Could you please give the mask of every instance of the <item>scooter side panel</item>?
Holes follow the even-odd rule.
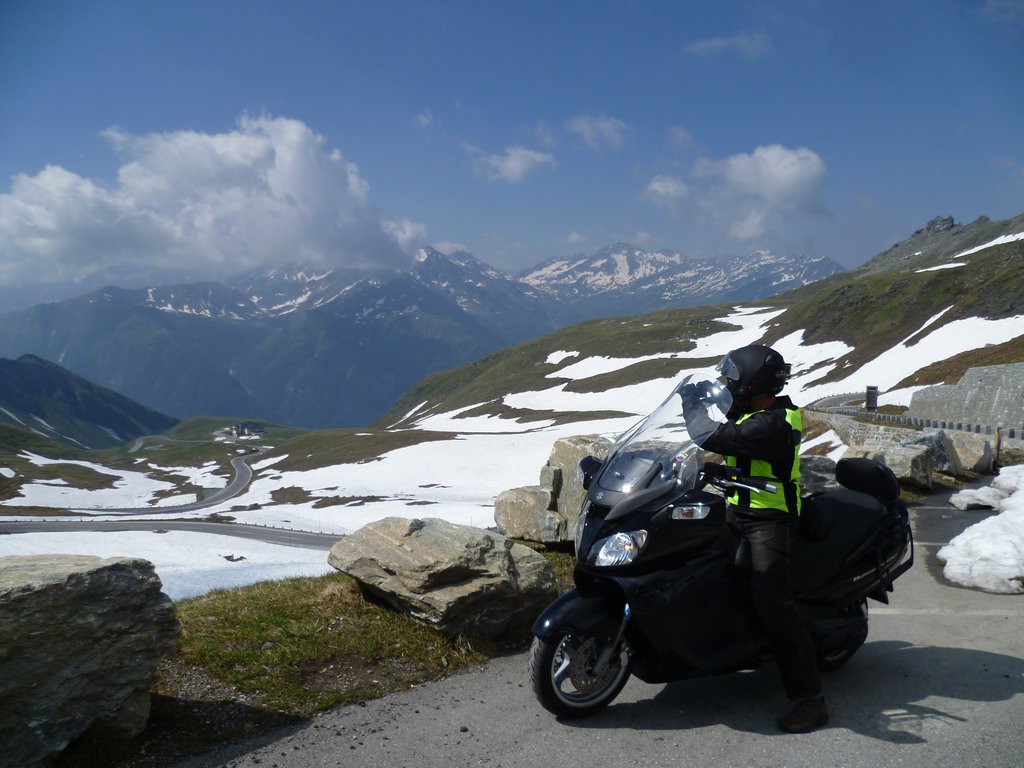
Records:
[[[739,580],[732,562],[719,556],[692,559],[677,569],[621,579],[620,583],[629,601],[632,613],[631,639],[639,634],[654,653],[638,657],[634,674],[648,682],[664,682],[717,671],[731,670],[744,666],[757,657],[758,643],[752,634],[749,597],[744,580]]]

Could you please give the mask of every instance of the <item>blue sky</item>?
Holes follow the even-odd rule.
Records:
[[[291,261],[400,261],[421,244],[465,248],[493,266],[514,271],[555,255],[594,251],[617,240],[715,258],[760,249],[828,256],[849,267],[860,264],[938,216],[1007,218],[1024,212],[1024,0],[701,2],[630,0],[578,2],[222,2],[70,2],[3,0],[0,4],[0,287],[34,296],[103,281],[138,283],[161,276],[198,279]]]

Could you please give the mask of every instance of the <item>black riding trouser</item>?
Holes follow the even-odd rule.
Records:
[[[730,517],[750,543],[752,564],[751,582],[752,596],[759,616],[772,642],[773,650],[788,698],[794,701],[822,695],[814,649],[803,620],[798,611],[793,595],[794,578],[792,556],[795,541],[797,519],[787,513],[774,510],[751,510],[732,508]]]

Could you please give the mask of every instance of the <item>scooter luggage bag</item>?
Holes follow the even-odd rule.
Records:
[[[869,566],[874,567],[876,551],[889,539],[889,548],[900,545],[884,534],[891,531],[896,519],[892,512],[876,498],[867,494],[846,489],[839,489],[815,497],[808,502],[819,506],[832,518],[828,535],[819,542],[800,538],[797,545],[795,590],[800,599],[828,602],[847,602],[852,594],[862,592],[866,595],[878,587],[878,578],[859,578]],[[850,556],[867,545],[869,549],[853,563],[846,563]],[[868,544],[870,539],[876,539],[876,543]]]

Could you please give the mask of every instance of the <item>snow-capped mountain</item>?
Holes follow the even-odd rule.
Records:
[[[432,296],[428,304],[439,299],[516,341],[528,335],[553,329],[556,324],[548,308],[551,303],[548,297],[523,283],[488,266],[465,251],[447,255],[428,246],[417,251],[407,268],[314,268],[297,264],[265,271],[251,271],[225,283],[208,283],[147,288],[144,303],[166,312],[241,320],[280,318],[312,310],[321,310],[362,322],[380,320],[389,315],[415,312],[424,298],[413,295],[422,292]]]
[[[109,288],[0,317],[0,356],[37,355],[178,419],[200,414],[219,414],[306,427],[363,426],[382,416],[401,394],[428,375],[476,361],[498,351],[580,321],[613,316],[645,315],[656,310],[766,298],[842,271],[831,261],[758,252],[724,262],[693,259],[677,251],[651,251],[619,243],[587,256],[553,259],[519,276],[504,275],[465,252],[447,254],[424,247],[401,268],[313,268],[303,264],[244,274],[230,281],[133,289]],[[947,243],[938,237],[913,251],[925,258]]]
[[[564,308],[571,307],[581,316],[593,316],[603,306],[607,308],[603,314],[634,314],[665,307],[698,305],[759,298],[813,282],[843,271],[839,265],[824,257],[779,256],[766,251],[755,251],[752,255],[724,260],[705,260],[690,258],[677,251],[649,251],[624,243],[615,243],[590,256],[583,255],[554,258],[519,276],[523,282],[558,299]]]
[[[432,372],[456,366],[558,328],[550,298],[462,253],[451,256],[426,248],[404,269],[314,269],[298,266],[244,275],[226,283],[202,283],[133,289],[107,288],[71,299],[0,316],[0,356],[34,354],[167,413],[183,417],[200,414],[257,417],[284,424],[311,427],[364,425],[380,415],[402,391]]]

